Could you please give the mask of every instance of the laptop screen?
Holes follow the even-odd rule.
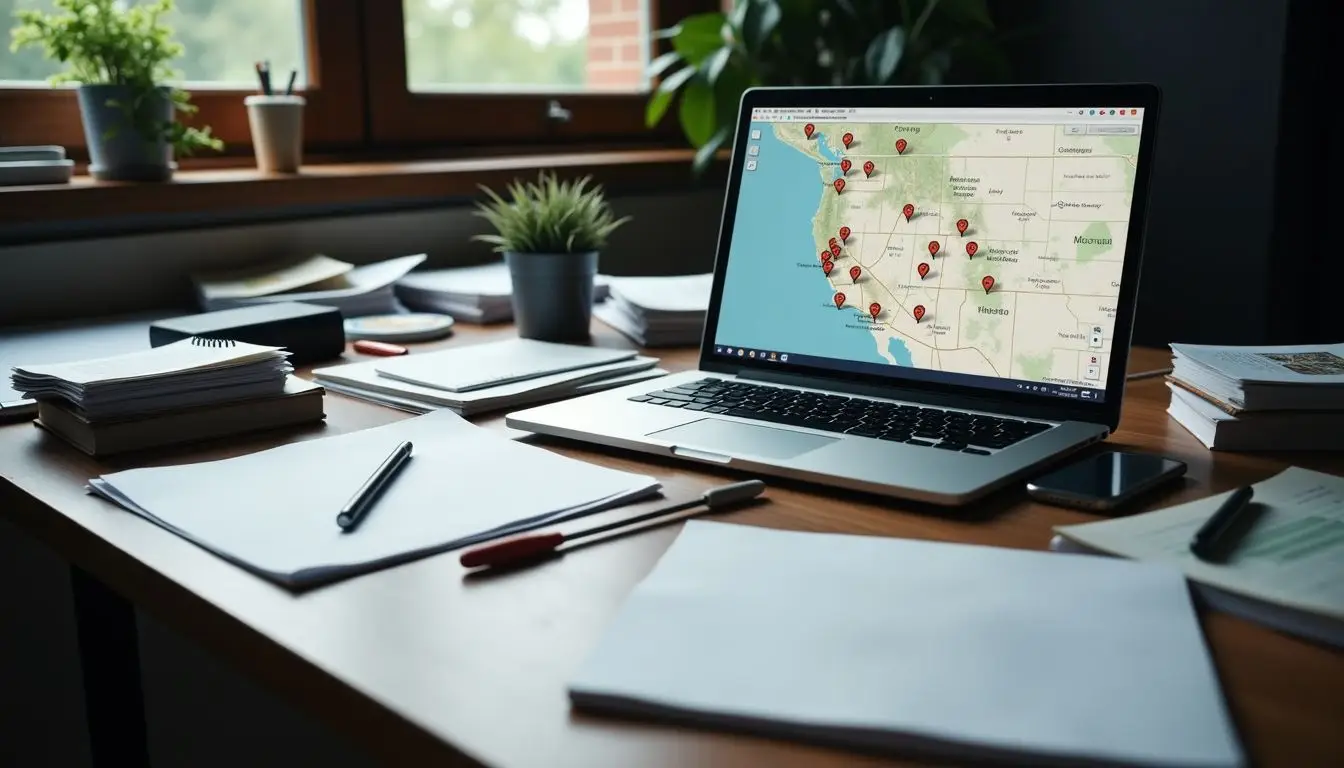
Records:
[[[1066,108],[752,108],[745,153],[736,160],[741,177],[712,355],[799,364],[824,369],[1098,401],[1105,397],[1144,114],[1137,107],[1090,105]]]

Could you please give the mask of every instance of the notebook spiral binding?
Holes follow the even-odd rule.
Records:
[[[193,337],[191,343],[196,346],[209,347],[229,347],[236,346],[236,341],[232,340],[201,337]]]

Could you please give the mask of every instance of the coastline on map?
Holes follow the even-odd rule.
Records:
[[[727,268],[717,344],[863,362],[909,364],[910,356],[904,345],[883,355],[873,334],[860,326],[857,307],[836,308],[833,301],[835,291],[821,269],[812,226],[826,191],[815,160],[780,141],[769,123],[751,123],[750,130],[761,130],[756,171],[743,171],[731,253]]]

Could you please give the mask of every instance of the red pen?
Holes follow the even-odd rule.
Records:
[[[360,353],[378,356],[395,356],[407,354],[409,350],[405,347],[394,344],[366,339],[355,341],[352,346],[353,350]]]
[[[517,564],[552,552],[563,544],[574,540],[647,522],[702,505],[707,508],[701,512],[714,511],[745,502],[758,496],[765,490],[765,484],[759,480],[752,480],[719,487],[705,492],[701,497],[637,516],[590,528],[567,535],[558,532],[527,534],[484,545],[467,551],[460,556],[460,563],[465,567],[495,567]]]

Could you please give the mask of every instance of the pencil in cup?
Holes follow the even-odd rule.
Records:
[[[271,95],[246,96],[245,103],[248,111],[249,123],[258,168],[264,172],[283,173],[296,173],[301,166],[302,156],[304,97],[290,94]]]

